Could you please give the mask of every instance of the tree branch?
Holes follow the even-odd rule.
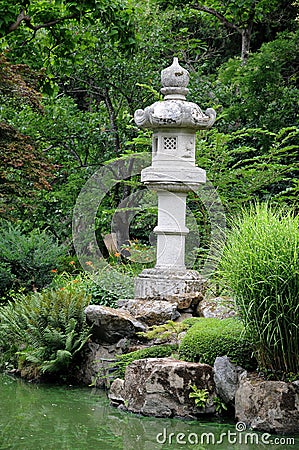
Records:
[[[211,15],[212,15],[218,19],[227,27],[236,31],[240,34],[242,34],[242,28],[241,30],[238,26],[231,22],[226,19],[224,15],[223,15],[217,11],[215,9],[204,6],[197,3],[196,3],[191,7],[197,10],[203,11]]]
[[[27,28],[31,29],[35,32],[42,28],[49,28],[53,26],[66,20],[76,19],[78,14],[74,14],[59,18],[50,21],[42,24],[37,25],[33,25],[31,22],[32,18],[30,16],[26,15],[24,8],[17,18],[16,22],[9,27],[8,32],[9,33],[15,31],[20,26],[22,21],[24,21]]]
[[[17,18],[16,22],[9,27],[8,31],[9,33],[16,30],[20,25],[23,20],[30,20],[30,17],[27,15],[26,14],[25,9],[23,9]]]

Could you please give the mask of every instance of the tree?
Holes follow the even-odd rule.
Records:
[[[242,64],[246,63],[248,58],[253,37],[257,40],[257,34],[261,33],[265,35],[265,31],[272,27],[274,29],[274,33],[286,29],[292,29],[292,25],[295,21],[298,13],[298,4],[294,3],[290,4],[288,0],[245,0],[237,2],[233,0],[223,1],[225,0],[204,0],[200,1],[188,0],[187,5],[194,13],[197,11],[204,12],[209,16],[215,18],[217,22],[221,24],[229,31],[240,35],[241,39],[241,58]],[[179,6],[180,7],[182,3],[177,0],[170,0],[167,4]],[[285,28],[278,27],[277,22],[283,26]],[[165,4],[164,0],[160,0],[161,5]],[[274,35],[270,36],[273,40]],[[185,2],[183,8],[186,8]]]
[[[101,18],[107,24],[117,17],[118,10],[124,10],[129,5],[125,3],[117,0],[111,1],[104,0],[100,1],[94,0],[78,0],[75,2],[71,0],[55,0],[51,1],[41,0],[22,0],[18,1],[10,0],[4,0],[1,6],[2,19],[0,29],[0,36],[4,36],[15,31],[23,26],[31,30],[35,34],[42,28],[51,29],[56,25],[73,19],[79,21],[86,16],[94,18]]]
[[[246,205],[254,198],[291,206],[298,210],[298,154],[299,130],[298,126],[299,98],[297,74],[299,61],[298,41],[299,31],[279,34],[275,40],[263,44],[258,51],[252,53],[246,65],[240,66],[239,58],[233,58],[218,67],[218,75],[214,82],[210,82],[209,86],[218,114],[217,122],[213,128],[202,136],[198,143],[199,149],[198,164],[206,169],[209,178],[217,188],[222,200],[228,211],[233,212]],[[204,92],[203,82],[200,80],[198,92]]]
[[[54,178],[54,167],[44,155],[36,149],[31,139],[10,126],[2,122],[0,125],[0,214],[4,217],[8,217],[13,216],[16,212],[22,210],[32,204],[32,198],[37,194],[38,190],[44,189],[48,190],[51,189],[49,181]]]
[[[241,56],[242,64],[246,64],[249,54],[252,34],[254,25],[264,19],[265,15],[274,9],[278,4],[278,0],[271,1],[267,0],[262,0],[258,1],[246,0],[241,3],[232,1],[225,2],[223,1],[216,0],[214,1],[207,1],[206,4],[197,2],[193,4],[193,8],[207,13],[217,18],[223,25],[229,29],[237,32],[241,37],[242,42],[241,49]]]
[[[135,31],[132,25],[132,9],[130,0],[125,2],[118,0],[81,0],[75,1],[69,0],[21,0],[17,1],[11,0],[5,0],[1,2],[0,11],[0,37],[5,38],[9,46],[16,47],[24,47],[39,35],[44,36],[50,35],[50,39],[44,50],[53,50],[63,45],[71,51],[74,50],[73,43],[70,39],[70,34],[68,29],[69,25],[74,23],[95,24],[99,21],[104,24],[110,35],[114,40],[121,43],[123,47],[127,49],[132,47],[135,43],[134,36]],[[14,38],[10,39],[10,34],[14,34]],[[40,30],[45,30],[41,34]]]
[[[1,120],[0,117],[0,214],[5,217],[13,215],[18,211],[24,209],[31,201],[30,199],[35,196],[38,190],[51,188],[49,181],[54,177],[54,167],[44,154],[37,149],[32,139],[17,130],[17,129]],[[16,109],[20,110],[20,104],[27,104],[41,115],[42,109],[40,101],[41,96],[37,89],[37,84],[38,76],[32,73],[29,67],[25,65],[14,65],[10,63],[3,54],[0,57],[0,90],[1,96],[10,107]]]
[[[245,66],[240,67],[238,59],[232,59],[222,65],[218,71],[217,92],[219,101],[225,109],[226,119],[232,129],[237,129],[241,127],[261,127],[277,133],[283,127],[298,125],[298,115],[299,111],[298,98],[299,93],[297,77],[299,62],[299,53],[298,49],[299,31],[287,33],[281,33],[275,40],[263,44],[259,50],[252,55]],[[227,128],[227,124],[223,125]]]

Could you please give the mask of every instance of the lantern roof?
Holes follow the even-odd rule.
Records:
[[[188,86],[189,82],[189,72],[179,65],[178,58],[174,57],[172,65],[161,71],[161,81],[162,87],[161,92],[164,96],[164,100],[156,102],[144,109],[139,109],[135,112],[134,117],[135,123],[140,127],[156,130],[160,128],[184,128],[196,130],[210,128],[215,121],[216,113],[214,109],[210,108],[203,112],[199,106],[192,102],[186,101],[186,96],[189,92]]]

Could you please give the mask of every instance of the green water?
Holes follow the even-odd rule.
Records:
[[[270,448],[274,450],[290,448],[299,450],[299,439],[297,438],[294,444],[288,444],[284,441],[278,445],[269,442],[276,438],[254,433],[254,444],[248,444],[250,437],[245,435],[246,431],[242,433],[236,433],[234,424],[227,424],[169,419],[161,419],[137,416],[123,412],[109,406],[109,402],[104,392],[87,388],[68,387],[31,384],[0,374],[0,449],[35,450],[165,450],[191,449],[195,450],[212,449],[219,449],[252,450]],[[208,437],[202,433],[211,433]],[[206,443],[209,437],[210,443]]]

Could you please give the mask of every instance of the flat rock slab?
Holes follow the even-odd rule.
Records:
[[[120,392],[121,383],[118,381],[116,387],[112,384],[111,388],[112,396],[111,400],[123,398],[123,402],[128,411],[149,416],[164,417],[178,417],[193,418],[205,413],[212,413],[215,411],[212,400],[215,395],[215,387],[213,379],[212,367],[208,365],[175,360],[171,358],[148,358],[132,362],[127,368],[124,381]],[[192,392],[190,385],[195,385],[200,389],[207,389],[209,393],[209,398],[206,407],[201,409],[195,407],[195,403],[193,398],[189,398],[189,393]]]
[[[240,383],[235,395],[235,412],[237,420],[243,422],[249,427],[255,430],[276,433],[291,433],[298,432],[299,428],[299,386],[294,383],[288,383],[281,381],[264,381],[258,378],[241,376]]]
[[[174,320],[181,316],[177,309],[177,305],[173,303],[173,304],[166,301],[152,300],[140,299],[142,300],[128,299],[130,300],[125,299],[123,300],[119,300],[117,304],[120,309],[129,312],[135,319],[143,322],[150,326],[163,324],[169,320]]]
[[[134,318],[129,312],[99,305],[89,305],[85,310],[86,317],[89,324],[93,325],[92,332],[92,340],[100,344],[101,342],[116,343],[121,339],[127,337],[135,337],[137,332],[145,332],[147,328],[146,326]]]
[[[222,319],[236,316],[236,308],[233,299],[226,299],[221,297],[217,297],[212,299],[205,299],[200,302],[197,307],[197,314],[202,317],[209,318],[217,318]]]

